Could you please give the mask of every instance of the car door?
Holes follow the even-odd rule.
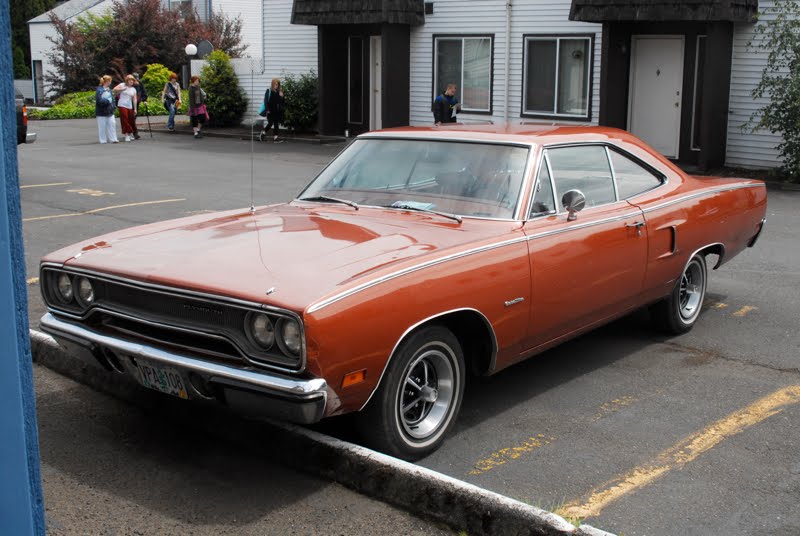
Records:
[[[530,350],[556,342],[574,332],[593,325],[635,306],[644,281],[647,259],[647,230],[641,210],[619,197],[613,176],[608,148],[600,144],[546,147],[539,169],[530,217],[526,223],[532,279],[532,299],[526,348]],[[560,200],[570,190],[579,190],[586,198],[585,208],[571,221]]]

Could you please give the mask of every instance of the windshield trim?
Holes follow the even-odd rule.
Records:
[[[532,142],[489,139],[489,140],[473,138],[430,136],[426,130],[426,135],[415,136],[411,135],[385,134],[378,132],[365,133],[355,138],[324,166],[293,200],[311,204],[312,201],[305,201],[301,199],[312,184],[355,142],[361,140],[390,140],[447,142],[468,143],[484,145],[488,144],[510,146],[528,149],[527,158],[515,205],[511,217],[507,218],[468,215],[457,213],[453,213],[462,218],[493,221],[517,222],[524,221],[521,217],[521,211],[525,202],[525,193],[529,191],[532,170],[536,159],[536,149],[538,144]],[[359,208],[387,208],[377,205],[363,204],[359,203]]]

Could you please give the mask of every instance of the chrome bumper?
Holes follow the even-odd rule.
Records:
[[[28,132],[26,135],[26,139],[25,143],[28,144],[33,143],[35,142],[37,138],[37,134]]]
[[[164,350],[150,345],[132,342],[98,333],[79,325],[59,319],[51,313],[46,313],[40,321],[41,329],[61,342],[71,343],[89,351],[92,357],[108,368],[113,368],[123,373],[132,371],[109,367],[103,356],[108,351],[129,358],[142,358],[175,368],[185,373],[196,373],[210,384],[220,387],[224,392],[225,401],[231,405],[273,417],[304,423],[316,422],[323,417],[328,392],[326,380],[320,378],[305,380],[279,376],[273,373],[247,370],[210,362]],[[201,394],[201,398],[209,398]]]

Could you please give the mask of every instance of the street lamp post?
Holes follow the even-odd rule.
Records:
[[[185,46],[185,53],[188,57],[189,63],[183,66],[182,79],[183,84],[181,86],[185,88],[188,87],[189,83],[191,59],[197,54],[197,49],[196,45],[190,43]]]

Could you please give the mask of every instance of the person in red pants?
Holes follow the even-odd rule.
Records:
[[[114,87],[114,92],[119,94],[117,105],[121,122],[122,130],[126,142],[131,142],[134,138],[134,123],[137,110],[137,93],[135,85],[135,78],[131,75],[126,75],[124,83],[121,83]]]

